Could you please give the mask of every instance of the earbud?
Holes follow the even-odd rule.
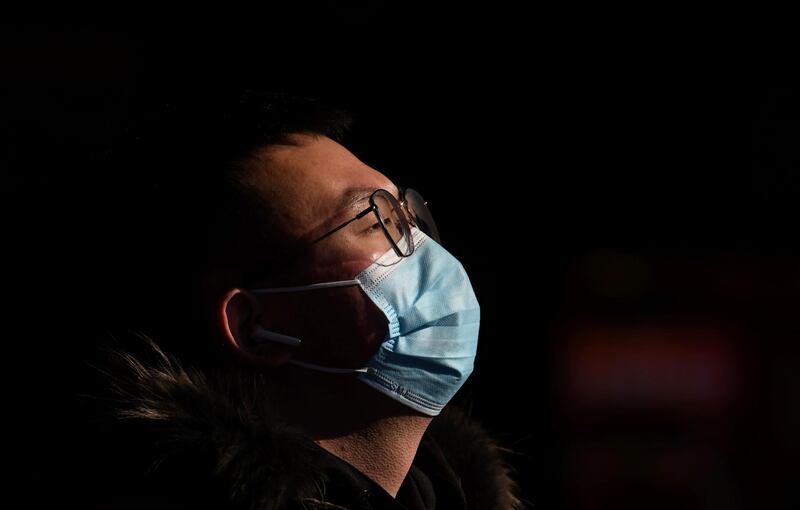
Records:
[[[298,338],[281,334],[266,330],[258,324],[255,324],[251,334],[253,339],[260,342],[275,342],[294,347],[301,345],[302,340]]]

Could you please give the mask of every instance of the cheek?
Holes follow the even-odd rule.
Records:
[[[308,283],[318,283],[332,281],[348,280],[353,278],[368,267],[385,253],[385,249],[381,251],[357,251],[339,252],[329,251],[314,258],[313,262],[307,265],[304,271],[305,279]]]
[[[337,367],[351,367],[362,366],[374,355],[388,330],[388,323],[384,314],[358,286],[310,292],[303,296],[299,294],[292,297],[290,303],[285,303],[292,312],[281,317],[282,326],[279,330],[291,332],[304,340],[303,344],[298,353],[301,359],[323,365]]]
[[[388,323],[384,314],[358,286],[341,290],[335,299],[328,300],[320,307],[325,309],[323,315],[317,323],[325,329],[314,332],[321,345],[326,345],[326,357],[340,364],[345,362],[347,366],[362,365],[373,355],[384,338],[388,329]]]

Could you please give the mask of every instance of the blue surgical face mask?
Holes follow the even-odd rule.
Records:
[[[377,351],[364,368],[352,369],[325,367],[292,360],[294,364],[311,369],[336,373],[361,372],[358,379],[411,408],[434,417],[452,398],[472,372],[477,348],[480,315],[478,302],[462,264],[440,245],[417,228],[411,228],[415,251],[410,257],[400,257],[391,248],[352,280],[286,288],[254,289],[254,293],[273,293],[305,291],[322,288],[359,285],[388,319],[388,333]],[[258,335],[261,339],[299,344],[301,340],[258,328]]]

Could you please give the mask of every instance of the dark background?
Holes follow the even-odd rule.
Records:
[[[15,470],[23,474],[26,495],[59,488],[51,444],[70,440],[68,431],[79,420],[66,397],[78,385],[71,376],[98,337],[96,312],[115,290],[113,274],[137,262],[111,252],[103,239],[116,228],[99,208],[104,157],[137,112],[199,87],[242,83],[319,97],[351,110],[357,118],[350,148],[363,160],[399,182],[423,190],[440,225],[445,246],[465,263],[483,308],[478,368],[459,398],[471,403],[472,413],[509,449],[527,501],[536,508],[797,508],[800,369],[798,230],[800,108],[796,76],[797,40],[778,13],[584,12],[580,13],[418,10],[378,3],[358,7],[308,6],[243,17],[118,19],[115,24],[18,23],[2,31],[2,191],[7,220],[4,262],[10,298],[4,374],[12,427],[7,438]]]

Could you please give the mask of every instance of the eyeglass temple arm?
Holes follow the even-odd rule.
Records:
[[[356,216],[332,230],[323,235],[311,242],[313,244],[318,242],[330,236],[349,225],[351,223],[363,217],[374,210],[374,206],[371,206],[357,214]]]

